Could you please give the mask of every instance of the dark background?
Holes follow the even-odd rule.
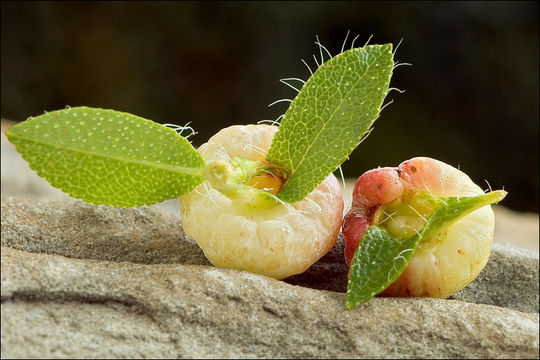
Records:
[[[84,105],[122,110],[162,123],[191,124],[199,133],[191,139],[197,147],[221,128],[229,125],[254,123],[264,119],[275,119],[287,109],[287,103],[266,107],[277,99],[294,97],[294,92],[277,80],[287,77],[307,78],[309,74],[301,58],[314,67],[313,54],[318,54],[315,36],[335,55],[339,51],[348,29],[352,37],[359,35],[356,45],[363,45],[373,33],[372,43],[397,43],[403,38],[395,59],[414,65],[397,67],[390,85],[407,91],[403,95],[393,91],[387,99],[395,101],[384,110],[369,138],[355,150],[343,167],[346,177],[355,177],[376,166],[395,166],[412,156],[431,156],[460,168],[482,187],[504,188],[510,192],[502,204],[517,210],[538,212],[539,196],[538,145],[539,139],[538,2],[507,2],[100,2],[1,2],[1,117],[17,120],[69,106]]]

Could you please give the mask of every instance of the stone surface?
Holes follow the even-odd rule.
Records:
[[[538,253],[508,244],[493,244],[490,258],[484,269],[475,280],[450,298],[474,303],[500,306],[525,312],[539,312],[539,258]],[[289,278],[284,281],[293,284],[313,288],[342,292],[346,292],[348,271],[343,259],[344,240],[340,237],[337,243],[326,256],[321,259],[304,273]]]
[[[166,212],[158,207],[121,208],[91,205],[82,201],[69,199],[62,201],[56,200],[36,202],[9,198],[1,201],[1,232],[2,244],[15,248],[32,252],[56,254],[72,257],[116,261],[127,261],[139,263],[180,263],[210,265],[208,261],[196,243],[185,236],[182,230],[180,217]]]
[[[538,314],[524,313],[499,307],[449,300],[422,298],[377,298],[352,311],[345,310],[343,294],[300,287],[250,273],[203,266],[172,264],[142,264],[75,259],[57,255],[37,254],[2,246],[2,357],[152,357],[227,358],[231,357],[340,358],[412,358],[529,358],[538,356]]]
[[[146,264],[169,263],[200,265],[210,265],[200,248],[182,233],[180,216],[166,212],[157,207],[144,207],[128,209],[90,205],[78,200],[33,202],[25,200],[7,199],[2,201],[1,220],[2,224],[1,233],[2,245],[27,251],[62,255],[75,258],[133,262]],[[538,312],[539,304],[538,268],[539,264],[538,254],[507,245],[495,244],[489,262],[476,280],[452,298],[465,301],[500,306],[526,312]],[[285,282],[315,289],[342,292],[346,291],[348,270],[343,259],[343,240],[341,236],[333,249],[304,273],[288,278]]]
[[[475,280],[462,290],[451,297],[453,299],[477,303],[495,305],[526,312],[539,312],[539,258],[537,253],[507,244],[494,244],[490,258],[484,269]]]
[[[90,205],[73,199],[52,187],[33,172],[5,138],[6,122],[2,121],[1,297],[2,301],[1,358],[47,357],[100,358],[152,357],[207,358],[249,357],[320,358],[539,358],[538,277],[538,214],[517,214],[495,205],[497,222],[494,242],[517,244],[527,247],[529,251],[508,245],[494,244],[490,260],[478,278],[450,300],[422,298],[376,298],[352,311],[345,310],[344,298],[348,271],[343,260],[343,240],[305,273],[280,281],[249,273],[212,267],[196,244],[182,233],[179,202],[170,200],[157,206],[126,209]],[[344,200],[349,203],[353,181],[347,181]],[[7,198],[10,196],[35,200],[54,199],[58,201],[32,201]]]
[[[510,244],[516,245],[520,247],[529,249],[538,253],[540,241],[539,240],[539,218],[538,214],[532,213],[522,213],[516,212],[499,205],[493,206],[496,218],[494,241],[495,243]]]

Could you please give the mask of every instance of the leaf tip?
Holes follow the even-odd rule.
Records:
[[[10,128],[6,130],[5,129],[4,133],[8,140],[12,143],[13,143],[13,139],[17,136],[21,137],[20,136],[22,135],[15,133],[16,132],[12,131],[12,128]]]
[[[496,190],[489,193],[492,194],[491,198],[494,204],[498,203],[499,202],[505,198],[508,193],[507,191],[503,190]]]

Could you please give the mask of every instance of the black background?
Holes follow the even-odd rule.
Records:
[[[274,100],[294,97],[294,91],[279,82],[279,78],[292,77],[308,78],[309,72],[299,59],[304,59],[314,67],[313,54],[318,54],[315,36],[335,55],[339,51],[348,29],[352,37],[359,35],[356,45],[363,45],[372,34],[371,43],[397,43],[403,38],[395,59],[413,65],[397,67],[390,85],[407,91],[403,95],[393,91],[387,99],[395,101],[383,111],[370,136],[353,153],[343,167],[346,177],[355,177],[376,166],[395,166],[412,156],[431,156],[460,168],[482,187],[504,188],[510,192],[503,204],[516,210],[537,212],[539,191],[538,150],[539,135],[538,2],[465,2],[17,2],[1,2],[1,116],[17,121],[48,111],[71,106],[85,105],[126,111],[162,123],[191,124],[199,133],[191,139],[197,147],[222,127],[276,118],[286,110],[286,102],[267,107]]]

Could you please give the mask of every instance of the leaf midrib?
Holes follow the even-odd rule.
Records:
[[[341,106],[343,102],[345,97],[342,96],[339,105],[337,105],[334,111],[317,134],[312,142],[308,146],[307,150],[304,153],[301,159],[298,164],[291,172],[290,178],[292,178],[304,161],[307,155],[310,151],[319,137],[321,133],[325,130],[328,123],[330,123],[333,118],[337,112],[337,109]],[[371,65],[369,63],[365,71],[352,86],[350,91],[345,93],[346,96],[352,92],[352,91],[361,80],[365,76],[369,70]],[[380,56],[375,58],[378,59]]]
[[[20,140],[27,141],[61,150],[68,150],[85,155],[101,157],[106,159],[110,159],[131,164],[141,165],[176,173],[183,175],[198,176],[203,177],[203,168],[188,167],[158,163],[146,160],[136,159],[129,159],[122,157],[109,154],[104,154],[98,151],[91,152],[83,150],[79,148],[72,148],[68,146],[60,146],[46,141],[42,141],[12,132],[8,130],[5,134],[13,136],[13,138]]]

